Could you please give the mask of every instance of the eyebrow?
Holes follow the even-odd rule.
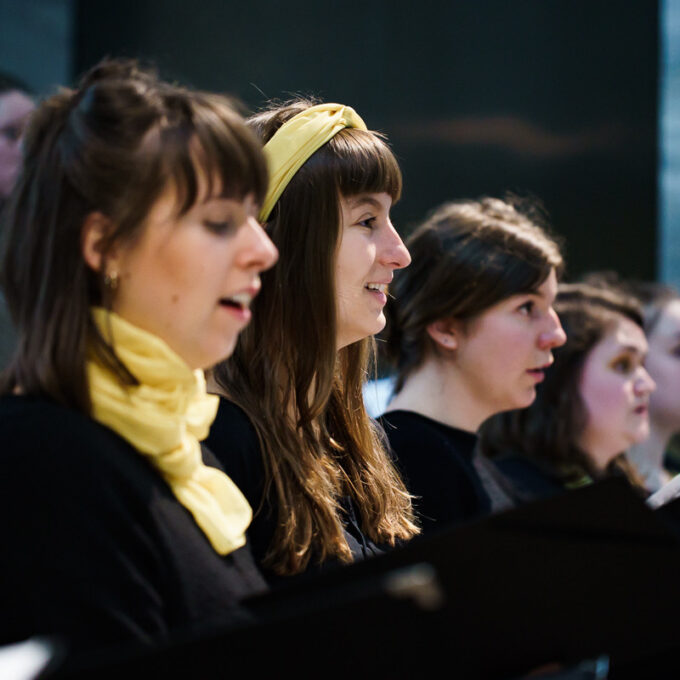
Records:
[[[644,356],[648,353],[648,350],[632,345],[619,345],[618,352],[625,352],[625,351],[637,354]]]

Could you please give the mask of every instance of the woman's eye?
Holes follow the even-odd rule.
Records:
[[[535,303],[530,300],[522,304],[518,309],[522,313],[527,315],[531,315],[535,308]]]
[[[373,216],[360,221],[357,224],[360,226],[372,229],[375,227],[376,218],[377,217]]]
[[[616,372],[621,373],[629,373],[632,369],[633,365],[632,361],[628,358],[623,357],[618,359],[613,362],[612,367]]]
[[[203,225],[211,232],[217,234],[224,234],[230,231],[233,227],[233,222],[228,220],[226,221],[216,221],[204,220]]]
[[[6,139],[11,142],[15,142],[21,137],[23,132],[23,128],[19,126],[15,125],[11,125],[0,129],[0,136],[2,136]]]

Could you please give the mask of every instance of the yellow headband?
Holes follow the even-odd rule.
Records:
[[[365,123],[351,107],[329,103],[314,106],[296,115],[281,126],[264,147],[269,173],[269,185],[267,194],[260,212],[260,221],[265,222],[286,187],[296,173],[312,154],[344,128],[354,128],[367,131]]]

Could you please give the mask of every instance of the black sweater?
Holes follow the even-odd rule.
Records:
[[[216,553],[187,510],[176,499],[167,484],[145,458],[115,432],[80,413],[45,400],[14,396],[0,398],[0,435],[2,442],[0,486],[2,553],[0,564],[0,644],[39,634],[62,635],[73,650],[80,651],[125,641],[151,642],[165,639],[171,630],[214,627],[247,621],[248,617],[237,603],[242,598],[266,587],[246,547],[224,558]]]
[[[254,517],[247,533],[254,557],[266,579],[273,585],[281,582],[282,578],[262,564],[275,533],[279,511],[274,489],[265,497],[265,471],[261,449],[255,428],[243,410],[228,400],[221,398],[218,413],[205,443],[215,455],[226,472],[242,491],[253,509]],[[344,536],[356,561],[379,553],[383,550],[365,536],[360,526],[356,509],[350,497],[345,497],[340,500],[344,513]],[[340,562],[335,559],[326,560],[322,565],[312,557],[305,574],[339,566]]]
[[[492,507],[491,499],[486,491],[473,462],[477,439],[476,434],[460,430],[411,411],[395,410],[386,413],[379,419],[388,437],[390,448],[408,489],[415,496],[414,507],[419,516],[423,534],[443,528],[453,523],[469,520],[489,513]]]

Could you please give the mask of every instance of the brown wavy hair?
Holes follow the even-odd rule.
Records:
[[[111,305],[104,279],[104,266],[99,273],[89,269],[82,255],[81,236],[84,219],[95,210],[105,214],[114,226],[102,246],[103,259],[115,243],[132,242],[140,234],[149,211],[169,182],[176,188],[179,214],[185,213],[197,201],[199,174],[205,174],[210,194],[216,181],[224,197],[240,199],[251,192],[260,204],[267,189],[267,171],[260,143],[227,98],[166,84],[132,60],[105,60],[86,74],[75,90],[64,90],[43,102],[33,115],[24,139],[24,164],[2,222],[6,235],[0,266],[0,280],[17,331],[18,346],[0,381],[1,394],[20,388],[26,395],[41,395],[89,414],[91,406],[86,373],[86,351],[91,346],[125,383],[136,382],[93,324],[90,312],[91,305]]]
[[[440,351],[427,332],[428,325],[437,320],[452,318],[465,322],[474,318],[495,304],[513,295],[535,291],[547,278],[553,269],[560,277],[563,267],[563,260],[558,242],[547,232],[543,210],[539,204],[515,197],[505,200],[486,197],[477,200],[466,200],[447,203],[434,210],[406,241],[412,260],[408,268],[396,271],[386,309],[387,325],[381,336],[384,340],[379,347],[396,370],[396,393],[402,388],[409,375],[422,365],[427,356]]]
[[[480,445],[482,453],[493,458],[510,453],[524,456],[532,460],[552,476],[567,485],[580,482],[584,474],[594,478],[603,476],[595,468],[588,454],[579,447],[577,442],[587,423],[588,415],[579,388],[584,363],[591,350],[611,329],[617,318],[623,317],[643,328],[642,312],[637,300],[618,289],[605,285],[575,284],[561,284],[554,306],[568,339],[564,345],[553,350],[554,363],[546,373],[545,381],[538,385],[536,399],[528,408],[503,413],[493,416],[483,424],[480,430]],[[643,489],[642,480],[622,452],[609,466],[605,474],[624,474],[635,487]]]
[[[294,176],[273,209],[265,228],[280,252],[278,266],[262,274],[262,290],[253,303],[253,321],[240,336],[234,355],[214,369],[214,379],[226,394],[247,413],[258,434],[266,473],[266,492],[277,499],[279,524],[264,563],[281,575],[303,571],[313,557],[320,562],[332,557],[351,562],[351,553],[344,536],[340,496],[349,495],[358,507],[362,530],[374,542],[390,544],[417,534],[409,495],[386,452],[381,432],[365,411],[361,389],[374,346],[372,337],[338,350],[334,264],[341,233],[340,198],[368,192],[388,192],[395,202],[401,195],[402,180],[398,163],[380,134],[345,128],[314,153]],[[251,118],[249,123],[265,143],[285,121],[314,104],[306,99],[275,106]]]

